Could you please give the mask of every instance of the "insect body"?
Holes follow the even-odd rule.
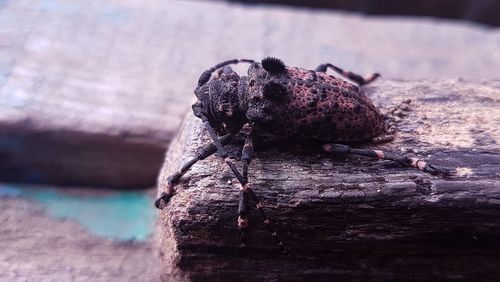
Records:
[[[309,71],[297,68],[279,68],[280,63],[273,60],[269,61],[277,66],[267,66],[268,70],[259,64],[254,64],[249,68],[247,96],[247,117],[250,123],[263,131],[286,137],[312,138],[329,142],[347,142],[364,140],[381,134],[384,130],[384,123],[381,115],[368,98],[357,87],[352,84],[328,75],[323,72]],[[268,71],[276,68],[273,73]]]
[[[385,133],[384,119],[379,111],[358,86],[327,74],[327,69],[331,69],[362,86],[375,80],[380,75],[374,74],[364,78],[351,72],[345,71],[331,64],[322,64],[313,71],[294,67],[288,67],[279,59],[268,57],[259,62],[248,60],[232,60],[223,62],[203,72],[194,91],[198,99],[193,106],[193,113],[201,119],[213,142],[201,150],[196,157],[184,164],[179,171],[168,178],[168,183],[155,203],[159,209],[168,202],[175,192],[174,187],[185,172],[195,163],[217,152],[225,161],[240,183],[240,195],[238,213],[238,226],[241,231],[241,243],[245,243],[245,230],[248,225],[247,211],[250,199],[261,213],[268,228],[283,252],[287,252],[270,220],[266,216],[258,197],[251,188],[247,176],[248,166],[253,156],[253,138],[256,131],[273,134],[277,136],[322,141],[324,150],[331,153],[355,154],[380,159],[392,160],[401,164],[434,174],[447,174],[448,171],[429,164],[422,160],[384,152],[379,150],[370,150],[351,148],[348,144],[371,139]],[[246,124],[254,130],[247,134],[241,157],[242,169],[241,174],[229,157],[224,147]],[[240,77],[229,65],[243,62],[250,63],[247,76]]]
[[[228,67],[223,70],[219,77],[198,88],[195,92],[200,100],[193,106],[196,116],[207,118],[213,128],[220,134],[239,131],[245,123],[249,123],[254,127],[266,132],[282,137],[290,137],[309,138],[331,142],[349,142],[365,140],[380,135],[384,130],[384,123],[381,115],[365,94],[354,85],[320,71],[314,71],[291,67],[286,67],[279,59],[267,58],[261,63],[252,63],[248,71],[248,76],[240,77]]]

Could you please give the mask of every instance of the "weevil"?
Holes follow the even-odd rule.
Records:
[[[386,133],[386,125],[382,114],[360,88],[376,80],[380,75],[376,73],[365,77],[342,69],[330,63],[321,64],[314,70],[286,66],[280,59],[268,57],[259,62],[247,59],[235,59],[222,62],[203,72],[194,91],[197,101],[191,106],[195,116],[201,119],[205,128],[213,142],[200,150],[197,155],[182,166],[179,171],[168,177],[166,187],[154,204],[159,208],[164,207],[175,193],[175,186],[186,171],[198,161],[217,153],[231,169],[240,185],[237,225],[241,233],[241,245],[245,244],[245,230],[248,226],[248,214],[249,202],[252,201],[264,219],[264,223],[271,233],[283,253],[288,252],[277,231],[263,209],[258,196],[252,189],[248,180],[248,167],[253,157],[253,141],[257,131],[285,138],[304,139],[323,143],[323,150],[330,153],[351,154],[392,161],[433,174],[448,175],[449,171],[421,160],[379,150],[358,149],[350,146],[354,143],[371,140]],[[230,143],[235,134],[239,133],[246,124],[249,128],[241,154],[242,170],[241,174],[229,157],[224,145]],[[248,76],[240,76],[229,66],[237,63],[249,63]],[[328,68],[355,83],[355,84],[328,74]]]

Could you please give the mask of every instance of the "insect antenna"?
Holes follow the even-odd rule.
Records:
[[[200,76],[198,82],[198,86],[202,86],[203,85],[209,81],[213,73],[214,72],[219,69],[228,65],[242,63],[240,62],[248,63],[252,63],[255,61],[248,59],[231,59],[233,60],[228,60],[217,64],[209,69],[204,71]]]

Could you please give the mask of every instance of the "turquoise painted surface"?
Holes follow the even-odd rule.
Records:
[[[21,197],[38,203],[43,206],[48,214],[52,217],[70,219],[76,221],[92,233],[99,236],[107,237],[118,240],[145,240],[152,234],[156,218],[156,213],[152,205],[152,200],[145,191],[119,191],[107,193],[106,195],[86,195],[90,192],[85,191],[85,195],[72,195],[65,193],[63,189],[0,184],[0,198],[5,197]]]

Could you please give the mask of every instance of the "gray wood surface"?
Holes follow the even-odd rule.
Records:
[[[202,70],[222,60],[244,57],[258,59],[270,55],[281,57],[288,64],[312,69],[321,63],[329,62],[360,73],[379,71],[385,78],[402,79],[460,78],[495,79],[500,71],[500,31],[479,26],[442,20],[367,17],[336,12],[265,6],[249,6],[207,1],[95,1],[0,0],[0,179],[70,185],[132,187],[152,185],[168,143],[177,129],[193,95],[194,84]]]
[[[256,157],[250,166],[249,177],[255,191],[263,200],[264,208],[277,226],[290,252],[289,258],[281,255],[257,212],[251,213],[250,238],[247,249],[239,249],[238,231],[236,227],[238,188],[231,172],[219,158],[213,156],[197,164],[183,177],[171,202],[161,213],[160,228],[160,246],[162,254],[164,279],[203,281],[212,280],[304,280],[406,280],[451,279],[461,280],[496,279],[500,271],[500,173],[500,83],[448,80],[411,82],[380,81],[365,89],[371,98],[385,111],[406,99],[411,99],[410,110],[400,115],[396,140],[377,147],[388,151],[406,153],[455,170],[457,175],[447,178],[433,176],[386,161],[373,161],[363,157],[327,156],[284,147],[285,141],[273,146],[262,144],[256,147]],[[208,140],[199,120],[188,112],[178,134],[172,143],[159,178],[159,189],[165,186],[167,177],[178,169]],[[228,146],[235,159],[239,156],[239,145]],[[361,147],[375,147],[369,143]]]
[[[56,218],[49,216],[46,210],[32,202],[23,199],[7,198],[0,198],[0,221],[2,225],[0,233],[0,281],[152,281],[159,281],[159,261],[156,247],[151,238],[146,241],[116,241],[110,238],[105,238],[97,236],[70,219]],[[85,193],[84,189],[79,193]]]

